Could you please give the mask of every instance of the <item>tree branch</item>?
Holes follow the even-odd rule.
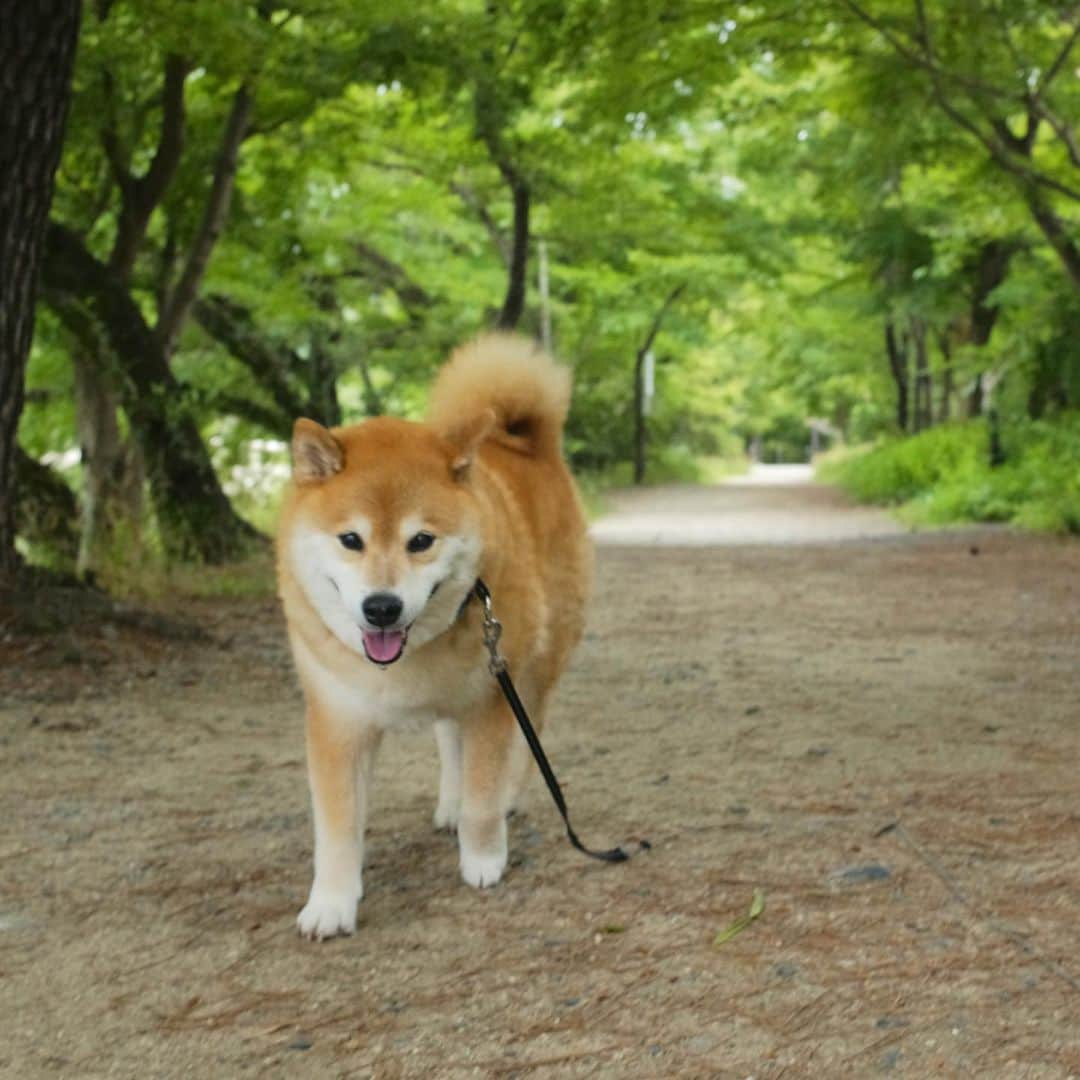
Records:
[[[398,296],[404,306],[408,308],[429,308],[433,302],[431,297],[424,288],[411,278],[407,271],[398,263],[365,242],[357,240],[353,242],[353,250],[361,260],[370,270],[365,275],[370,277],[389,288]]]
[[[844,6],[861,21],[879,33],[898,54],[919,68],[963,87],[970,92],[993,98],[1016,102],[1017,94],[969,76],[940,67],[926,52],[919,52],[888,27],[884,21],[873,16],[855,0],[841,0]]]
[[[1036,97],[1041,97],[1063,68],[1080,34],[1080,20],[1075,9],[1072,14],[1073,27],[1072,32],[1051,64],[1039,81],[1035,93]]]
[[[109,264],[124,280],[129,277],[153,212],[162,201],[180,163],[185,139],[186,117],[184,95],[185,81],[191,65],[176,54],[169,54],[165,60],[162,99],[162,113],[157,144],[153,159],[143,176],[137,178],[132,176],[120,147],[114,117],[109,119],[102,131],[102,142],[121,191],[121,211]],[[111,89],[111,77],[106,73],[107,81]]]
[[[666,314],[685,288],[685,283],[681,283],[672,290],[657,312],[646,336],[636,353],[634,371],[634,484],[644,483],[646,464],[646,427],[644,409],[645,403],[643,377],[646,357],[659,331]]]
[[[191,312],[201,328],[250,371],[257,384],[265,390],[288,425],[304,412],[304,403],[294,391],[288,379],[288,370],[301,371],[304,362],[294,351],[269,342],[257,332],[251,312],[241,305],[222,295],[212,295],[194,302]]]
[[[1071,164],[1075,167],[1080,168],[1080,148],[1070,127],[1045,104],[1041,97],[1033,96],[1030,107],[1032,111],[1049,125],[1064,145]]]
[[[1024,195],[1033,217],[1047,240],[1058,255],[1074,286],[1080,290],[1080,250],[1070,237],[1062,220],[1042,198],[1035,189],[1029,188]]]
[[[268,432],[286,440],[290,439],[294,420],[300,413],[282,415],[277,409],[266,406],[250,398],[220,392],[205,395],[205,401],[217,412],[228,413],[264,429]]]
[[[934,99],[947,116],[976,139],[998,165],[1030,185],[1045,187],[1076,201],[1080,201],[1080,191],[1060,182],[1031,165],[1031,151],[1038,119],[1029,112],[1029,129],[1024,138],[1015,136],[1000,117],[992,117],[990,121],[992,132],[988,133],[962,112],[950,98],[943,84],[945,79],[959,80],[956,75],[943,69],[934,61],[928,26],[921,0],[914,0],[922,49],[930,51],[929,55],[917,53],[854,0],[840,0],[855,16],[883,36],[901,56],[929,72]],[[963,84],[970,84],[970,80],[960,79]]]
[[[465,184],[451,182],[450,189],[477,217],[486,230],[504,265],[509,268],[511,260],[511,247],[503,231],[499,227],[484,203],[479,199],[474,191]]]
[[[154,330],[166,356],[171,355],[198,291],[212,252],[227,218],[237,168],[239,148],[250,120],[252,109],[252,99],[246,85],[241,85],[234,96],[223,134],[210,192],[205,205],[201,224],[190,249],[184,269]]]
[[[656,314],[646,337],[638,350],[637,355],[639,359],[643,359],[645,355],[651,348],[669,309],[675,302],[686,288],[686,283],[681,283],[671,291]]]

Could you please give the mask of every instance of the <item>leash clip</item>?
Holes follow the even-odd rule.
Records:
[[[507,665],[505,659],[500,653],[498,647],[502,632],[502,625],[498,619],[494,617],[491,596],[486,590],[480,596],[483,607],[483,642],[489,654],[489,670],[493,676],[497,676],[506,670]]]

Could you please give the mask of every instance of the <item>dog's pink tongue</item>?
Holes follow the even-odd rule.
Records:
[[[404,631],[368,631],[364,630],[363,635],[365,649],[370,659],[378,663],[385,663],[395,660],[401,652],[404,644]]]

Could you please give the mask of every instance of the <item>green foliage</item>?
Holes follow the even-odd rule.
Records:
[[[1072,412],[1049,421],[1018,421],[1008,426],[1002,436],[1007,461],[996,468],[990,465],[988,424],[980,421],[939,427],[908,439],[889,441],[870,450],[834,459],[819,470],[823,478],[841,484],[860,501],[904,505],[904,514],[912,523],[943,524],[967,521],[1007,522],[1021,527],[1056,532],[1080,532],[1080,413]]]
[[[542,320],[535,272],[542,242],[550,265],[550,315],[556,352],[574,367],[575,395],[565,443],[574,466],[598,489],[628,480],[634,441],[634,360],[667,296],[683,287],[654,341],[657,392],[649,427],[649,478],[702,479],[701,459],[734,460],[752,441],[773,461],[805,456],[811,419],[856,443],[897,434],[899,386],[884,349],[886,325],[908,341],[908,368],[899,381],[912,390],[915,336],[926,341],[932,410],[921,422],[960,416],[978,385],[1005,419],[1009,441],[1028,449],[987,480],[980,425],[955,425],[877,450],[851,473],[868,498],[919,502],[920,513],[1048,521],[1071,520],[1051,494],[1068,486],[1057,480],[1024,511],[1023,484],[1038,488],[1056,467],[1019,466],[1046,440],[1026,417],[1052,417],[1080,402],[1080,295],[1034,206],[1052,214],[1072,243],[1072,167],[1067,137],[1080,110],[1066,7],[1057,3],[954,4],[944,0],[824,0],[818,5],[744,5],[722,11],[650,0],[437,0],[421,5],[301,0],[285,9],[252,0],[176,5],[160,0],[119,0],[87,9],[54,214],[106,261],[121,227],[122,188],[152,169],[165,117],[168,57],[185,61],[183,155],[148,224],[130,275],[130,294],[151,325],[177,280],[200,227],[230,106],[241,83],[254,101],[229,214],[199,292],[229,305],[261,348],[253,359],[191,317],[170,359],[181,409],[209,440],[216,470],[238,510],[271,528],[276,478],[265,440],[285,440],[297,412],[351,421],[381,411],[421,417],[430,376],[451,346],[494,323],[505,293],[513,219],[510,176],[530,189],[529,285],[520,331],[538,336]],[[72,451],[76,442],[70,354],[76,343],[44,296],[19,439],[32,455]],[[980,256],[995,245],[1009,253],[1002,279],[980,285]],[[992,333],[978,340],[972,324],[993,308]],[[122,380],[122,365],[102,354],[106,379]]]

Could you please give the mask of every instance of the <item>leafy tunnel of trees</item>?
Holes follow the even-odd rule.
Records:
[[[576,466],[600,470],[631,461],[644,447],[639,380],[646,350],[655,352],[657,395],[648,430],[652,455],[729,455],[750,444],[772,458],[802,455],[812,426],[857,442],[984,414],[1041,418],[1078,405],[1080,324],[1078,11],[1054,0],[838,0],[738,3],[641,0],[436,0],[423,4],[245,0],[177,5],[156,0],[93,0],[84,5],[69,100],[57,100],[68,117],[48,220],[41,218],[35,340],[25,371],[4,361],[0,506],[25,539],[93,571],[122,538],[149,537],[169,558],[226,561],[261,541],[223,484],[223,468],[256,440],[284,440],[298,414],[332,424],[386,411],[417,414],[430,373],[453,343],[492,325],[546,338],[575,367],[576,393],[566,445]],[[63,79],[63,36],[27,33],[18,44]],[[27,338],[32,295],[4,296],[5,326]],[[79,5],[57,1],[37,14],[74,28]],[[9,94],[0,141],[8,151],[20,137]]]

